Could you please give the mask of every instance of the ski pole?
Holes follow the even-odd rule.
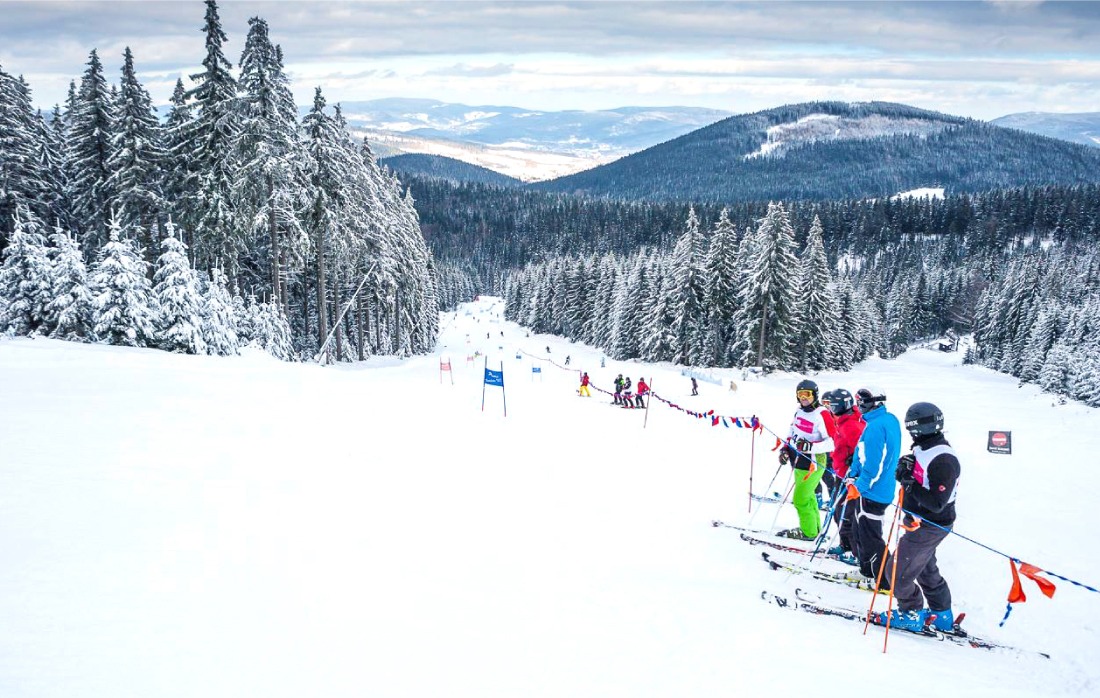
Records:
[[[810,559],[811,563],[813,562],[828,534],[829,529],[831,525],[833,517],[832,515],[839,497],[841,490],[838,486],[834,493],[828,509],[826,513],[827,518],[824,527],[819,534],[815,547]]]
[[[791,481],[783,498],[776,508],[775,516],[773,517],[773,521],[771,525],[771,529],[774,530],[777,522],[780,511],[783,509],[783,505],[787,502],[793,490],[794,485],[793,478],[793,469],[791,472]]]
[[[886,653],[890,627],[891,611],[893,604],[896,579],[896,572],[898,556],[897,551],[899,542],[895,542],[895,551],[892,562],[891,583],[889,594],[886,631],[884,637],[883,653]],[[895,516],[895,521],[900,515],[900,510],[904,493],[903,489],[899,487],[899,499],[898,510]],[[897,526],[897,533],[900,540],[901,526]],[[889,539],[887,542],[887,550],[889,546]]]
[[[768,492],[772,491],[772,488],[780,470],[783,468],[784,464],[780,463],[766,489]],[[750,501],[751,502],[752,493],[751,480],[751,475],[750,477],[750,489],[749,493]],[[752,437],[755,438],[755,431]],[[751,503],[750,505],[750,514],[751,512]]]
[[[754,470],[755,446],[755,439],[756,429],[753,428],[751,438],[749,487],[748,496],[748,511],[751,515],[752,509],[753,476]]]
[[[867,618],[865,623],[864,634],[866,634],[867,628],[873,615],[873,611],[880,588],[882,577],[884,571],[889,545],[890,538],[893,538],[899,514],[899,510],[895,510],[894,518],[893,518],[885,544],[883,557],[880,563],[878,572],[876,576],[875,588],[869,609]],[[887,613],[887,630],[889,629],[889,610]],[[861,512],[857,512],[857,518]],[[892,602],[892,593],[891,595],[891,604]]]

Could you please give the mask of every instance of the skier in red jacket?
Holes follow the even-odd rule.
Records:
[[[857,444],[866,425],[851,393],[845,389],[840,388],[827,392],[823,397],[823,402],[834,416],[837,430],[834,435],[834,449],[831,455],[832,461],[832,469],[835,474],[835,484],[829,488],[834,501],[833,516],[839,527],[839,545],[832,548],[828,552],[839,555],[851,552],[851,531],[855,509],[855,505],[847,505],[844,493],[835,491],[841,487],[841,482],[847,474]]]
[[[589,376],[587,372],[584,372],[582,377],[580,386],[578,391],[579,395],[586,397],[592,397],[589,388]]]

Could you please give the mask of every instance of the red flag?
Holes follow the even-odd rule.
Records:
[[[1021,562],[1018,572],[1015,560],[1010,559],[1010,565],[1013,581],[1008,597],[1008,603],[1021,603],[1026,601],[1026,595],[1023,590],[1019,575],[1021,571],[1026,577],[1035,581],[1043,594],[1051,599],[1057,588],[1054,584],[1038,574],[1041,570],[1033,565]]]
[[[1055,584],[1037,574],[1042,570],[1028,563],[1021,562],[1020,572],[1033,581],[1039,586],[1041,592],[1048,598],[1052,598],[1056,590]]]
[[[1026,602],[1026,596],[1023,591],[1015,561],[1010,558],[1010,565],[1013,582],[1008,597],[1008,603]]]

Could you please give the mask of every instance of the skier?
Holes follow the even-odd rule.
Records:
[[[906,531],[901,537],[896,550],[897,565],[893,591],[899,605],[890,618],[891,627],[920,631],[932,615],[931,624],[938,630],[951,631],[954,625],[950,588],[938,570],[936,547],[946,538],[956,518],[955,501],[961,468],[956,454],[942,433],[944,422],[943,412],[932,403],[920,402],[909,407],[905,416],[905,427],[913,440],[912,453],[904,456],[898,461],[896,479],[903,489]],[[880,612],[877,622],[886,623],[886,616]],[[923,608],[925,599],[929,608]]]
[[[901,445],[900,422],[885,406],[886,395],[873,388],[861,388],[857,392],[858,407],[862,413],[865,426],[858,442],[845,482],[849,484],[849,496],[854,499],[847,506],[857,505],[850,540],[864,577],[875,579],[886,547],[882,529],[886,509],[893,502],[895,472]],[[879,584],[881,589],[889,589],[889,581],[884,574]]]
[[[636,401],[636,406],[640,408],[644,406],[644,397],[650,389],[644,378],[639,379],[637,386],[637,390],[635,399]]]
[[[839,545],[829,549],[829,553],[839,555],[852,552],[851,529],[856,505],[843,499],[844,488],[840,485],[848,472],[856,446],[864,429],[865,423],[852,395],[847,389],[839,388],[825,394],[822,401],[833,415],[836,423],[836,431],[834,435],[834,449],[831,455],[835,484],[829,488],[833,504],[833,517],[839,528]]]
[[[625,382],[621,373],[620,372],[614,381],[615,391],[613,404],[620,405],[622,401],[622,394]]]
[[[586,397],[592,397],[589,388],[589,376],[587,372],[584,372],[581,380],[581,384],[578,391],[579,395]]]
[[[697,381],[695,377],[691,377],[692,396],[698,396],[698,386]]]
[[[794,469],[794,488],[791,502],[798,513],[800,526],[779,533],[778,535],[801,540],[815,540],[819,533],[821,522],[814,492],[826,468],[826,455],[834,449],[833,435],[835,426],[832,415],[819,403],[819,386],[812,380],[804,379],[796,386],[796,399],[799,405],[794,415],[787,440],[779,454],[779,462],[783,464],[790,463]]]
[[[569,355],[567,355],[565,359],[565,360],[564,364],[567,366],[570,364],[571,360],[571,356]]]

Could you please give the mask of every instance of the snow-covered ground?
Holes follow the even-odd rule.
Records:
[[[648,377],[656,393],[688,410],[730,417],[758,416],[767,429],[784,432],[795,407],[796,374],[742,378],[739,371],[711,369],[696,398],[677,367],[606,361],[597,351],[502,322],[499,301],[484,299],[445,316],[438,355],[330,367],[280,363],[257,354],[225,359],[23,338],[0,340],[0,694],[5,698],[320,696],[447,697],[848,696],[858,695],[1037,696],[1100,694],[1100,594],[1060,580],[1053,600],[1024,579],[1028,600],[999,628],[1011,579],[1007,554],[1094,587],[1100,586],[1100,549],[1088,458],[1100,449],[1100,412],[1057,400],[985,369],[959,365],[961,356],[916,348],[894,361],[869,360],[848,373],[815,375],[823,389],[880,385],[896,415],[918,399],[938,403],[963,466],[956,532],[940,548],[941,566],[971,633],[1052,656],[984,651],[892,632],[885,655],[881,628],[769,606],[759,596],[766,589],[789,597],[799,587],[851,608],[866,608],[870,594],[769,570],[733,530],[711,527],[711,519],[762,527],[795,525],[792,506],[748,505],[749,477],[761,493],[777,471],[772,435],[712,423],[654,400],[649,411],[619,409],[603,394],[579,398],[575,368],[590,370],[595,386],[607,389],[616,373]],[[987,432],[1012,430],[1013,455],[986,453]],[[482,386],[484,362],[504,373],[505,389]],[[772,489],[786,488],[784,467]]]

